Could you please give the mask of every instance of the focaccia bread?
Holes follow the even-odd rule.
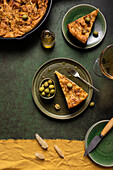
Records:
[[[74,107],[78,105],[80,103],[87,98],[88,94],[87,92],[86,92],[80,87],[69,79],[64,75],[63,75],[57,71],[55,71],[55,73],[57,76],[61,87],[65,97],[67,104],[69,109]]]
[[[85,44],[87,41],[91,32],[91,30],[92,28],[98,13],[99,9],[95,10],[92,12],[80,18],[75,21],[72,22],[67,25],[67,27],[69,30],[69,31],[76,39]]]
[[[11,38],[12,37],[17,37],[21,36],[36,27],[38,23],[39,23],[46,12],[48,4],[48,0],[0,0],[0,36],[3,37]]]

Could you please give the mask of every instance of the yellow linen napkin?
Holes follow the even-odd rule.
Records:
[[[46,141],[48,145],[48,149],[46,150],[42,149],[39,144],[36,140],[14,140],[10,139],[8,140],[0,140],[0,170],[106,170],[106,169],[92,162],[86,155],[86,157],[82,156],[84,155],[84,141],[80,141],[72,140],[73,141],[67,140],[59,140],[61,139],[53,140],[44,140]],[[65,158],[61,158],[57,153],[54,148],[54,145],[56,145],[61,149],[64,154]],[[45,156],[45,160],[41,160],[35,157],[35,152],[41,153]],[[112,170],[112,168],[107,168],[107,169]]]

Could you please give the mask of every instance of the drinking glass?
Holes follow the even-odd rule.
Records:
[[[112,44],[108,46],[102,51],[102,52],[99,58],[97,58],[95,62],[93,67],[94,69],[94,71],[97,75],[102,77],[103,75],[107,77],[108,78],[113,79],[113,44]]]

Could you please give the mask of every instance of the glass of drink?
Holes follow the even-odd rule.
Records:
[[[99,76],[103,76],[103,75],[111,79],[113,79],[113,44],[112,44],[108,46],[102,51],[102,52],[99,58],[98,57],[94,64],[94,69],[95,73]]]
[[[48,48],[52,48],[54,46],[55,42],[55,35],[52,31],[48,30],[43,30],[41,34],[41,40],[43,47]]]

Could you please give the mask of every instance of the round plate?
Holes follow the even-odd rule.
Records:
[[[106,31],[106,21],[102,13],[99,11],[96,19],[91,32],[87,42],[88,43],[84,44],[75,39],[69,32],[67,26],[67,24],[72,22],[83,16],[88,14],[94,10],[98,9],[97,8],[93,6],[86,4],[80,4],[82,5],[78,5],[73,7],[69,10],[68,11],[65,15],[62,22],[62,28],[63,34],[65,38],[69,43],[75,47],[86,49],[91,48],[95,46],[101,42],[105,35]],[[94,37],[93,35],[93,31],[95,31],[93,30],[98,31],[99,35],[98,37]]]
[[[90,154],[89,152],[89,157],[96,163],[100,165],[105,167],[109,167],[113,166],[113,129],[111,129],[108,133],[97,146]],[[87,148],[92,139],[96,136],[100,135],[101,132],[105,126],[108,122],[110,120],[104,120],[97,122],[97,123],[92,126],[91,126],[86,135],[85,140],[85,148]]]
[[[93,91],[90,87],[77,78],[76,78],[68,73],[67,68],[71,68],[76,69],[85,80],[92,84],[92,81],[90,76],[87,70],[80,64],[73,60],[68,59],[64,58],[60,58],[58,59],[54,59],[47,62],[40,67],[35,74],[33,79],[32,86],[32,92],[33,98],[36,104],[41,111],[45,114],[53,118],[60,119],[69,119],[74,117],[80,114],[85,110],[89,103],[91,99]],[[87,98],[87,99],[82,102],[77,106],[72,109],[68,109],[66,101],[63,93],[56,75],[54,74],[55,70],[56,70],[63,74],[81,87],[89,94]],[[56,93],[55,97],[51,100],[45,100],[41,98],[38,91],[40,82],[45,78],[50,78],[55,82],[56,86]],[[59,111],[55,110],[54,106],[56,105],[54,104],[60,104],[61,108]]]
[[[42,18],[40,22],[38,23],[36,27],[35,27],[31,30],[23,35],[19,37],[9,38],[0,37],[0,39],[4,39],[8,40],[12,39],[10,40],[15,40],[15,39],[19,40],[24,38],[38,29],[44,22],[47,18],[50,12],[52,5],[52,0],[48,0],[48,6],[45,14]]]

